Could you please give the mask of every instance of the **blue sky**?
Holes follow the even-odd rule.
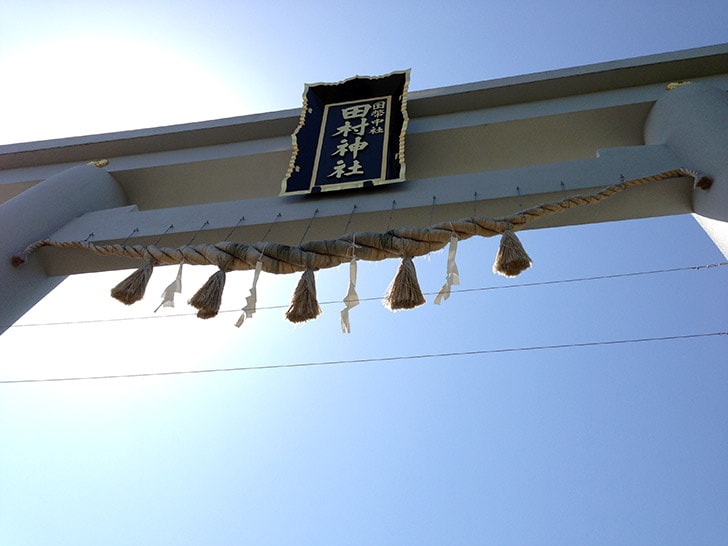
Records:
[[[497,239],[467,240],[459,246],[460,291],[440,306],[429,304],[410,312],[390,313],[378,301],[395,273],[397,262],[360,263],[358,293],[367,300],[351,312],[352,335],[340,334],[339,313],[349,275],[344,268],[318,272],[317,285],[324,312],[316,321],[293,327],[282,316],[299,276],[262,275],[258,290],[260,311],[239,330],[233,326],[251,283],[250,273],[230,273],[220,317],[202,322],[181,303],[171,312],[153,314],[159,295],[174,276],[173,268],[157,268],[144,300],[129,309],[108,298],[108,291],[126,272],[73,276],[0,338],[0,380],[88,376],[318,363],[325,365],[151,377],[0,385],[0,543],[9,545],[386,544],[718,544],[728,542],[728,377],[726,336],[683,337],[727,331],[726,285],[728,267],[689,269],[725,260],[690,216],[527,231],[520,234],[535,266],[514,280],[491,274]],[[0,144],[161,125],[299,107],[304,83],[412,68],[411,91],[727,42],[725,3],[614,2],[597,7],[560,2],[447,4],[427,2],[347,3],[145,2],[110,4],[24,2],[21,7],[0,7],[0,68],[13,85],[0,88]],[[415,260],[423,291],[437,292],[445,277],[446,252]],[[210,275],[209,268],[184,269],[182,302]],[[589,281],[577,279],[653,271],[666,272]],[[577,345],[650,338],[677,339],[582,346]]]

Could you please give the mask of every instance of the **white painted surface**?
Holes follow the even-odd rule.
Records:
[[[664,94],[655,104],[645,125],[645,141],[650,144],[665,144],[684,162],[686,167],[695,169],[712,177],[714,181],[709,190],[695,189],[693,193],[693,209],[700,224],[726,257],[728,257],[728,94],[725,90],[701,83],[692,83],[677,88]]]
[[[88,252],[42,250],[20,271],[10,267],[10,256],[38,239],[83,240],[94,231],[94,242],[156,243],[163,234],[162,246],[186,245],[194,235],[197,242],[218,242],[245,217],[233,239],[255,243],[279,212],[275,241],[294,245],[318,208],[308,239],[334,238],[341,234],[355,204],[357,213],[349,231],[382,230],[384,226],[423,225],[473,215],[496,217],[510,215],[525,207],[617,183],[620,176],[635,178],[679,167],[693,167],[717,179],[709,192],[698,191],[692,199],[687,179],[638,188],[595,208],[587,207],[534,223],[533,228],[690,212],[694,208],[703,227],[728,257],[728,106],[727,45],[719,46],[414,93],[409,100],[411,127],[406,144],[408,182],[370,192],[346,192],[317,199],[277,196],[290,156],[290,137],[299,113],[293,110],[169,127],[0,147],[0,241],[3,253],[0,275],[3,309],[0,324],[8,326],[61,281],[47,276],[129,267],[129,260],[109,258],[102,261]],[[104,170],[89,166],[73,167],[75,161],[110,158],[111,162]],[[665,84],[685,77],[700,82],[667,93]],[[390,214],[396,199],[397,214]],[[204,233],[196,232],[207,222]]]
[[[11,265],[12,256],[37,240],[45,238],[70,221],[88,211],[108,208],[125,204],[126,198],[120,187],[110,174],[96,167],[82,165],[67,170],[44,181],[0,205],[0,286],[2,290],[2,302],[0,314],[0,333],[4,330],[62,281],[63,277],[48,277],[39,260],[31,260],[22,267],[16,268]]]

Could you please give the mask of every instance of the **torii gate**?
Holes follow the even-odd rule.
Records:
[[[164,246],[184,246],[193,238],[199,243],[217,243],[234,231],[236,241],[261,241],[271,224],[276,221],[275,241],[295,246],[309,226],[308,239],[334,239],[350,226],[357,231],[381,232],[386,227],[421,226],[473,215],[474,208],[495,219],[539,203],[557,201],[569,195],[592,193],[621,181],[681,169],[697,170],[713,180],[712,186],[696,185],[690,176],[641,185],[593,207],[581,207],[522,226],[526,229],[687,213],[692,214],[724,254],[728,255],[728,44],[714,46],[518,77],[410,93],[406,149],[407,181],[367,191],[348,191],[316,196],[277,196],[291,156],[291,135],[299,119],[299,109],[162,128],[0,147],[0,334],[70,274],[138,266],[127,258],[99,255],[79,249],[42,248],[22,269],[12,266],[10,258],[30,244],[42,239],[150,245],[164,237]],[[669,83],[691,81],[668,90]]]

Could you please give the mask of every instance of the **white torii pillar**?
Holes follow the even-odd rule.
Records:
[[[112,175],[100,168],[89,165],[81,165],[64,171],[47,179],[0,205],[0,285],[3,291],[0,333],[4,331],[63,280],[65,276],[48,276],[39,260],[32,260],[21,268],[12,267],[11,262],[13,254],[38,240],[47,237],[75,218],[88,212],[127,205],[127,197]]]
[[[693,211],[696,219],[723,254],[728,258],[728,93],[717,88],[703,83],[684,84],[668,92],[655,103],[646,121],[644,134],[645,144],[664,144],[678,157],[685,162],[685,167],[695,169],[712,177],[714,181],[708,192],[696,188],[693,192]]]

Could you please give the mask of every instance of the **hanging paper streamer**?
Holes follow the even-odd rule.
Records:
[[[179,266],[176,278],[164,291],[161,296],[163,300],[155,310],[156,313],[161,307],[174,307],[174,293],[181,293],[182,289],[182,270],[184,262],[181,262]]]
[[[434,301],[435,304],[440,305],[442,301],[448,299],[450,295],[452,285],[460,285],[459,278],[459,273],[455,259],[457,251],[458,238],[453,234],[450,239],[448,253],[446,280],[436,297]]]
[[[235,325],[237,328],[241,327],[245,319],[251,317],[256,312],[257,296],[257,284],[262,268],[263,262],[259,259],[256,263],[252,287],[251,287],[249,295],[246,299],[246,304],[242,311],[243,311]]]
[[[360,303],[358,295],[356,291],[357,273],[357,261],[356,257],[353,257],[349,265],[349,271],[350,279],[347,293],[343,301],[346,307],[341,310],[341,325],[343,333],[351,333],[349,315],[349,310],[356,306]]]

